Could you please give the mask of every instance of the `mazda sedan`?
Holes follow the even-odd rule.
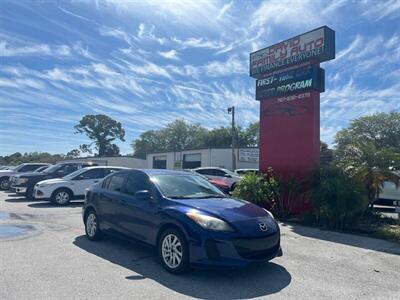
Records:
[[[151,169],[153,170],[128,170],[120,171],[108,176],[100,183],[91,187],[87,190],[83,213],[86,236],[92,241],[100,239],[105,232],[135,239],[157,247],[161,263],[167,271],[177,274],[185,271],[191,267],[241,267],[253,263],[268,261],[282,254],[280,243],[280,230],[271,212],[249,202],[228,197],[217,188],[199,176],[185,172]]]

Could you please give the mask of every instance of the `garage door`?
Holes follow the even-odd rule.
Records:
[[[166,169],[167,157],[165,156],[154,156],[153,159],[153,169]]]
[[[185,169],[190,169],[194,168],[201,167],[201,154],[199,153],[195,153],[193,154],[184,154],[183,157],[183,161],[182,168]]]

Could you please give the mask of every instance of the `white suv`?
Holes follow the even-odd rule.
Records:
[[[223,168],[213,167],[202,167],[194,169],[193,170],[193,171],[213,179],[218,179],[224,181],[230,188],[232,190],[234,189],[237,182],[241,180],[241,177],[237,174],[228,170]]]
[[[107,175],[120,170],[127,169],[123,167],[105,166],[96,166],[94,167],[89,167],[78,170],[62,178],[57,178],[40,181],[35,185],[33,194],[35,199],[42,200],[49,200],[54,203],[60,205],[66,205],[73,199],[84,198],[85,189],[98,182]]]

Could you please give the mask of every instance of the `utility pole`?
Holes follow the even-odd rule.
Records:
[[[227,108],[228,114],[232,114],[232,122],[231,120],[232,126],[231,130],[232,144],[231,142],[232,148],[232,170],[233,172],[236,168],[235,148],[235,108],[234,106]]]

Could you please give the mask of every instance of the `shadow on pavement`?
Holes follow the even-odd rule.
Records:
[[[78,201],[80,202],[71,202],[67,205],[63,206],[54,204],[50,202],[41,202],[28,204],[28,207],[35,208],[58,208],[56,207],[63,208],[69,208],[82,207],[83,205],[83,201]]]
[[[18,198],[9,198],[4,200],[5,202],[16,203],[31,202],[35,201],[36,200],[29,199],[25,197],[22,197]]]
[[[204,299],[238,299],[258,297],[276,293],[288,286],[291,281],[291,276],[285,268],[272,262],[260,264],[241,269],[219,270],[192,270],[186,274],[179,276],[173,275],[165,271],[158,262],[155,249],[144,245],[125,241],[120,239],[107,237],[101,241],[97,242],[91,242],[84,235],[76,237],[73,243],[78,247],[90,253],[137,273],[126,277],[127,280],[141,280],[147,278],[151,279],[168,288],[184,295]]]
[[[303,226],[298,224],[292,223],[286,224],[280,224],[280,226],[289,227],[295,233],[304,236],[336,243],[338,243],[365,249],[394,254],[400,255],[400,245],[395,243],[360,235],[348,233],[337,232],[328,230],[323,230],[318,228]]]

